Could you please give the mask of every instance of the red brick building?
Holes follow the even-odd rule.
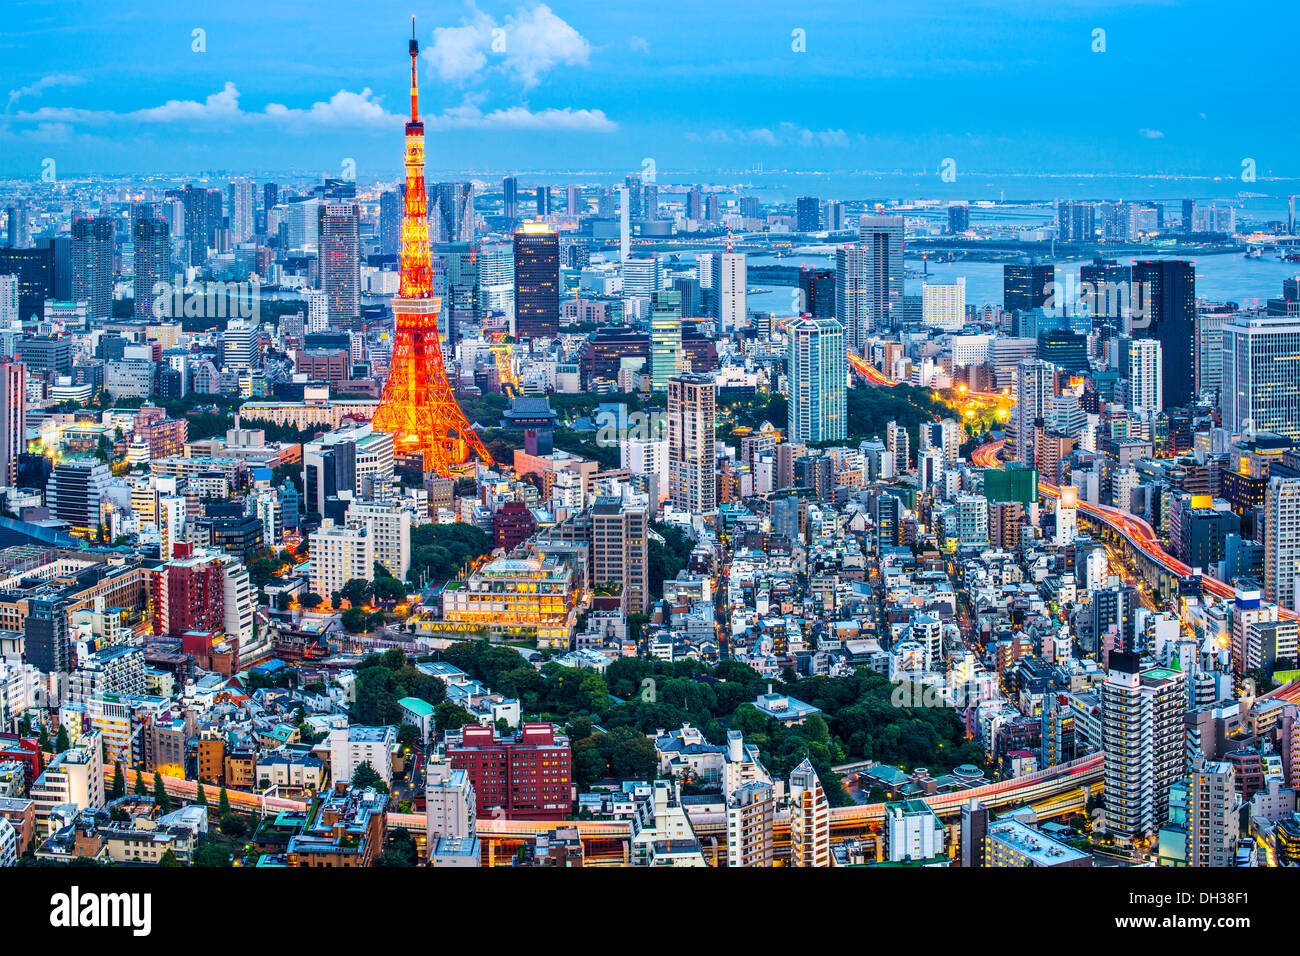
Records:
[[[490,818],[500,809],[506,819],[562,820],[570,813],[573,801],[571,777],[572,753],[569,739],[549,723],[523,723],[515,736],[498,737],[493,727],[469,726],[446,734],[446,752],[453,769],[465,769],[473,783],[478,814]]]
[[[536,522],[527,506],[520,502],[508,502],[493,515],[493,548],[503,548],[508,552],[528,539],[536,530]]]
[[[169,561],[154,570],[151,585],[151,598],[155,634],[177,636],[187,632],[224,630],[224,592],[225,570],[220,560],[189,558]]]

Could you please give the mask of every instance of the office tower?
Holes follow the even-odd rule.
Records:
[[[657,290],[651,294],[650,337],[650,372],[653,391],[667,390],[669,380],[679,375],[682,370],[682,325],[681,294],[676,291]]]
[[[164,220],[150,217],[136,219],[133,223],[134,259],[135,267],[133,316],[138,319],[157,319],[161,306],[160,297],[169,296],[171,291],[170,280],[170,238],[168,226]]]
[[[630,232],[631,226],[630,197],[629,190],[622,186],[619,190],[619,255],[620,261],[626,261],[630,253]]]
[[[959,330],[966,324],[965,280],[962,276],[952,284],[922,283],[922,322],[926,327],[944,330]]]
[[[28,599],[28,612],[24,624],[24,656],[27,662],[44,673],[55,674],[67,674],[74,664],[73,651],[68,625],[68,601],[55,593],[36,595]]]
[[[693,187],[687,192],[685,205],[686,217],[688,220],[699,222],[703,220],[703,206],[702,193],[699,187]]]
[[[228,190],[230,234],[232,244],[244,243],[254,236],[254,208],[253,185],[250,181],[238,179],[230,182]]]
[[[114,275],[113,263],[114,249],[114,222],[109,217],[97,217],[92,219],[79,219],[72,224],[71,235],[72,300],[87,302],[87,317],[92,320],[110,318],[112,314]]]
[[[1130,307],[1132,300],[1132,266],[1120,266],[1116,261],[1096,257],[1092,262],[1080,266],[1080,304],[1093,319],[1093,327],[1109,324],[1120,330],[1127,330],[1126,322],[1130,319]]]
[[[402,197],[396,189],[382,192],[380,198],[379,227],[379,238],[380,252],[385,255],[396,255],[400,253],[400,230],[403,208]]]
[[[0,365],[0,482],[9,487],[16,486],[19,456],[26,451],[26,366],[20,362],[10,362]]]
[[[724,333],[742,330],[747,326],[747,258],[745,254],[728,251],[720,254],[719,284],[717,298],[719,322],[718,330]]]
[[[966,231],[970,228],[969,203],[965,202],[951,203],[947,208],[948,223],[947,230],[949,234],[959,234]]]
[[[868,334],[871,330],[867,282],[867,258],[865,250],[860,244],[837,247],[834,284],[835,296],[835,317],[846,330],[846,343],[856,352],[862,353]]]
[[[313,333],[320,333],[329,331],[328,297],[325,292],[318,290],[304,290],[303,295],[307,308],[307,319],[304,332]]]
[[[355,329],[360,327],[361,317],[360,290],[360,221],[359,208],[356,203],[329,203],[320,207],[319,246],[320,285],[328,298],[330,326],[339,329]]]
[[[319,234],[323,202],[318,199],[307,199],[291,202],[286,208],[282,223],[285,232],[283,252],[293,255],[308,255],[317,254],[319,250]]]
[[[442,278],[443,308],[438,318],[445,351],[451,352],[460,336],[459,330],[463,324],[477,323],[480,315],[480,284],[479,257],[470,243],[434,243],[436,278]]]
[[[570,216],[575,218],[585,210],[585,205],[582,201],[582,192],[580,187],[576,185],[570,185],[566,187],[566,211]]]
[[[817,232],[820,228],[820,200],[816,197],[799,197],[796,202],[796,232]]]
[[[54,256],[51,247],[26,249],[0,249],[0,276],[11,275],[17,277],[19,318],[23,321],[39,321],[43,318],[45,300],[52,297],[54,278]]]
[[[56,464],[46,487],[46,504],[53,519],[67,522],[73,534],[88,536],[96,533],[100,526],[100,506],[110,480],[109,466],[93,458],[68,458]]]
[[[11,275],[0,275],[0,331],[7,331],[12,329],[15,323],[20,322],[19,297],[19,281],[17,276]],[[10,354],[12,350],[12,343],[3,346],[3,354]]]
[[[1126,404],[1132,414],[1144,423],[1144,435],[1149,438],[1152,433],[1152,422],[1156,414],[1163,410],[1162,353],[1160,341],[1153,339],[1132,339],[1122,338],[1120,342],[1120,374],[1127,382]]]
[[[659,218],[659,200],[658,185],[653,183],[643,184],[642,193],[642,215],[645,220],[654,221]]]
[[[847,426],[847,406],[846,402],[847,362],[843,328],[837,320],[800,317],[787,325],[788,429],[787,440],[795,442],[812,443],[845,439]]]
[[[1136,262],[1133,267],[1133,291],[1134,299],[1132,328],[1135,337],[1159,339],[1162,347],[1164,400],[1168,408],[1185,407],[1193,399],[1196,302],[1194,269],[1192,263],[1180,260],[1149,260]]]
[[[443,182],[434,185],[430,218],[434,243],[473,243],[475,239],[474,187],[472,182]]]
[[[691,374],[670,379],[668,383],[670,498],[674,506],[697,515],[713,512],[716,507],[716,462],[715,453],[716,385],[706,376]]]
[[[1220,407],[1223,427],[1231,432],[1274,433],[1300,441],[1300,319],[1284,316],[1235,315],[1222,326]]]
[[[502,179],[503,197],[503,214],[510,224],[518,218],[518,185],[516,177],[510,176]]]
[[[37,243],[38,248],[47,248],[50,254],[52,271],[51,276],[51,298],[60,302],[74,301],[73,290],[72,239],[70,231],[68,234],[42,238]]]
[[[510,314],[514,312],[514,253],[512,244],[503,243],[482,247],[477,259],[479,274],[479,308],[485,313]]]
[[[592,581],[599,586],[612,581],[620,586],[623,612],[630,615],[644,613],[651,600],[648,572],[648,515],[645,507],[633,505],[621,498],[597,498],[591,509],[592,557]]]
[[[273,182],[268,182],[263,185],[262,198],[264,210],[268,211],[279,204],[279,200],[278,185]]]
[[[1095,206],[1090,203],[1080,202],[1058,201],[1057,208],[1057,239],[1062,242],[1092,242],[1095,236]]]
[[[183,188],[182,197],[185,208],[186,238],[190,247],[190,265],[200,265],[207,261],[208,249],[218,246],[218,235],[223,217],[222,196],[220,191],[188,184]]]
[[[859,237],[866,254],[865,275],[867,302],[870,315],[870,330],[895,330],[902,324],[904,281],[904,219],[902,215],[865,215],[860,218]]]
[[[536,202],[536,210],[538,218],[548,216],[552,213],[551,204],[551,188],[546,185],[538,185],[535,190]]]
[[[28,246],[30,242],[30,234],[27,209],[24,203],[20,202],[7,207],[7,245],[11,248],[23,248]]]
[[[546,225],[531,223],[514,232],[514,268],[515,334],[517,338],[533,338],[554,337],[558,334],[559,318],[559,234]]]
[[[1182,775],[1184,755],[1185,672],[1157,668],[1140,670],[1138,653],[1118,651],[1109,654],[1109,667],[1101,688],[1101,724],[1106,800],[1106,829],[1125,842],[1154,834],[1167,817],[1170,790]]]
[[[1265,597],[1285,610],[1297,610],[1297,580],[1300,576],[1300,478],[1273,476],[1269,480],[1265,498],[1264,528],[1265,562]]]
[[[1050,307],[1055,282],[1053,265],[1047,264],[1008,263],[1003,265],[1003,312],[1023,312],[1041,308],[1045,309]]]
[[[773,836],[774,802],[772,785],[764,782],[751,782],[741,786],[728,798],[726,810],[727,826],[727,867],[767,867],[773,864]]]
[[[231,321],[221,333],[221,344],[222,362],[225,367],[234,371],[249,370],[257,370],[261,368],[261,351],[259,329],[254,325]]]
[[[830,809],[818,775],[806,757],[791,774],[789,782],[790,810],[790,839],[791,867],[830,867]]]
[[[309,578],[312,591],[329,600],[331,594],[341,590],[347,581],[355,579],[370,581],[374,580],[374,564],[376,560],[374,538],[364,526],[350,527],[338,527],[327,517],[320,528],[309,535],[310,549],[310,569]]]
[[[1015,388],[1016,404],[1015,417],[1015,437],[1016,461],[1031,467],[1035,464],[1034,434],[1036,422],[1050,415],[1050,405],[1054,390],[1054,367],[1049,363],[1038,360],[1025,360],[1016,367]]]

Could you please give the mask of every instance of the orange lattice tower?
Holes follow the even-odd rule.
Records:
[[[405,128],[405,160],[406,184],[401,234],[400,292],[392,301],[395,318],[395,335],[391,362],[382,400],[372,422],[375,428],[393,435],[396,453],[422,452],[426,469],[448,478],[452,466],[466,462],[471,453],[490,466],[492,459],[455,400],[444,366],[437,323],[441,302],[433,293],[425,179],[424,129],[418,115],[417,50],[413,19],[409,50],[411,61],[411,117]]]

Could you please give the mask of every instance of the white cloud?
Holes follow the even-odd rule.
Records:
[[[471,16],[463,18],[459,26],[434,29],[434,44],[425,51],[425,56],[444,82],[461,83],[481,75],[490,60],[500,60],[500,68],[527,89],[537,85],[545,74],[559,66],[583,66],[589,62],[591,44],[545,4],[519,8],[501,23],[471,4]]]
[[[185,124],[223,126],[261,124],[296,131],[312,129],[375,129],[399,127],[405,118],[385,110],[380,99],[368,87],[357,93],[341,89],[326,101],[319,101],[306,108],[293,108],[273,102],[260,111],[244,111],[240,105],[240,95],[233,82],[227,82],[221,91],[210,95],[203,100],[170,100],[162,105],[125,113],[68,108],[44,107],[34,111],[12,114],[8,119],[29,127],[65,130],[74,126],[145,125]],[[470,98],[460,105],[423,118],[428,129],[471,128],[475,129],[609,133],[619,128],[602,110],[555,108],[533,111],[523,105],[485,111]]]
[[[749,144],[774,147],[783,145],[792,146],[838,148],[850,146],[850,136],[842,129],[811,130],[789,122],[782,122],[775,130],[767,127],[748,130],[735,130],[713,129],[704,134],[690,133],[685,137],[690,141],[720,144]]]
[[[608,118],[602,110],[573,109],[569,108],[557,109],[552,108],[534,112],[521,106],[495,110],[485,113],[469,102],[457,107],[451,108],[426,120],[426,127],[438,129],[459,128],[474,128],[500,130],[608,133],[618,130],[618,124]]]
[[[1147,128],[1138,129],[1138,135],[1147,139],[1162,139],[1164,135],[1163,131]]]
[[[22,97],[39,96],[46,89],[79,85],[85,82],[83,77],[69,74],[51,74],[41,78],[31,85],[12,90],[9,93],[6,107],[6,112]]]

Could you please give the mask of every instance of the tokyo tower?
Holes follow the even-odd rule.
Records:
[[[404,214],[400,231],[401,261],[399,294],[391,301],[395,317],[395,338],[389,372],[382,398],[372,422],[375,429],[393,434],[396,453],[422,452],[425,469],[449,478],[452,466],[468,461],[471,452],[489,466],[493,460],[456,402],[444,366],[437,322],[442,300],[433,295],[432,273],[425,183],[424,128],[418,114],[417,60],[419,51],[412,17],[412,37],[409,44],[411,63],[410,121],[405,126],[405,183]]]

